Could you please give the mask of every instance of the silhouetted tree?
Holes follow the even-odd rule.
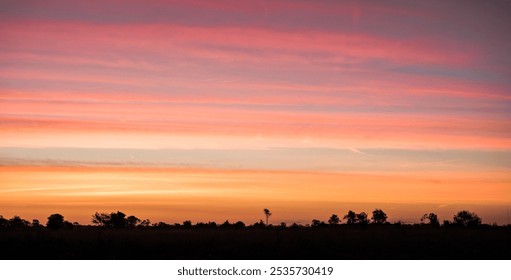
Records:
[[[255,223],[252,225],[250,226],[253,228],[265,228],[266,226],[264,222],[262,221],[264,220],[260,220],[260,221]]]
[[[316,219],[313,219],[311,223],[311,227],[319,227],[321,223],[322,222]]]
[[[356,215],[356,223],[358,224],[365,225],[369,223],[367,216],[368,215],[364,212],[362,212],[357,214]]]
[[[6,219],[1,215],[0,216],[0,229],[7,229],[9,226],[9,221]]]
[[[41,226],[41,225],[38,219],[33,219],[32,224],[31,222],[31,227],[36,228],[42,227]]]
[[[421,223],[424,224],[428,224],[434,227],[439,227],[440,225],[440,221],[439,223],[438,217],[437,215],[433,213],[428,213],[430,214],[424,214],[421,219]],[[425,222],[428,221],[427,223]]]
[[[153,223],[153,227],[157,228],[158,229],[168,229],[173,227],[173,226],[164,222],[159,222],[154,224]],[[180,226],[179,224],[176,225]]]
[[[221,225],[220,226],[220,227],[226,229],[226,228],[230,228],[231,227],[231,223],[227,220]]]
[[[268,225],[268,220],[269,218],[272,214],[269,209],[264,209],[263,211],[266,217],[266,225]]]
[[[127,216],[123,212],[117,211],[118,212],[113,212],[109,214],[105,213],[100,213],[96,212],[92,217],[92,223],[103,227],[120,229],[125,228],[129,226],[135,226],[140,221],[137,217],[133,216],[125,217]]]
[[[234,228],[241,229],[245,228],[245,224],[241,221],[239,221],[234,224],[233,225]]]
[[[125,214],[119,211],[115,212],[117,213],[111,213],[110,216],[110,222],[112,227],[115,228],[119,229],[120,228],[124,228],[127,226],[127,222],[125,218],[126,216]]]
[[[126,222],[128,227],[133,227],[138,226],[136,225],[142,221],[136,217],[132,215],[126,218]]]
[[[183,227],[186,228],[191,228],[192,226],[192,222],[189,220],[187,220],[183,222]]]
[[[21,228],[25,228],[29,226],[31,224],[28,221],[23,219],[18,216],[14,216],[13,218],[9,219],[9,224],[10,228],[14,228],[18,229]]]
[[[287,227],[287,224],[285,222],[281,222],[280,227],[285,228]]]
[[[357,214],[354,212],[350,210],[349,210],[347,214],[342,218],[345,220],[347,220],[347,224],[355,224],[357,221]]]
[[[464,211],[459,211],[453,218],[453,223],[459,226],[469,227],[473,226],[477,226],[481,224],[481,219],[479,216],[472,212],[466,211],[468,210],[462,210]]]
[[[151,221],[149,219],[145,219],[141,221],[139,225],[139,226],[143,227],[147,227],[151,226]]]
[[[375,209],[372,213],[372,218],[371,216],[372,223],[377,224],[383,224],[387,222],[387,215],[383,210],[379,209]]]
[[[64,221],[62,225],[62,229],[71,230],[76,226],[71,222],[67,221]]]
[[[60,214],[53,214],[48,217],[47,225],[46,223],[48,229],[57,230],[63,228],[64,224],[64,217]]]
[[[331,225],[338,225],[340,222],[340,218],[335,214],[331,214],[333,215],[329,218],[328,223]]]
[[[290,227],[290,228],[297,229],[301,227],[302,226],[298,225],[295,221]]]
[[[92,223],[95,225],[106,227],[110,226],[110,215],[106,213],[100,213],[96,212],[92,217]]]

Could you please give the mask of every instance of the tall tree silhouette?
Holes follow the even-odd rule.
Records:
[[[387,215],[383,210],[379,209],[375,209],[372,213],[372,215],[371,220],[372,220],[374,224],[383,224],[387,222]]]
[[[347,214],[342,218],[347,221],[347,224],[355,224],[357,221],[357,215],[354,211],[350,210],[349,210]]]
[[[338,225],[340,222],[340,218],[335,214],[331,214],[333,215],[329,218],[328,223],[331,225]]]
[[[269,218],[272,214],[269,209],[265,209],[263,210],[266,217],[266,224],[268,227],[269,223],[268,222]]]
[[[358,224],[365,225],[369,223],[367,216],[368,215],[364,212],[362,212],[357,214],[356,215],[356,223]]]
[[[48,217],[47,225],[46,223],[48,229],[57,230],[63,228],[64,224],[64,217],[60,214],[53,214]]]
[[[125,218],[126,216],[127,215],[119,211],[115,212],[117,213],[111,213],[110,216],[110,220],[112,227],[117,228],[123,228],[127,226],[127,222]]]

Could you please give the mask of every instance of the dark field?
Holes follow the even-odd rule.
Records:
[[[53,231],[49,229],[0,231],[0,259],[7,259],[511,259],[511,227],[448,228],[438,228],[390,225],[361,227],[353,226],[344,226],[324,228],[307,228],[219,229],[170,229],[166,230],[144,229],[104,229],[96,227],[87,227],[71,230],[59,230]]]

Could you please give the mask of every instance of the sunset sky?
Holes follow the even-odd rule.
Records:
[[[370,212],[381,207],[392,221],[418,222],[423,213],[436,212],[442,221],[465,209],[478,213],[486,223],[510,224],[511,190],[511,5],[509,1],[312,1],[296,0],[243,1],[0,1],[0,215],[45,220],[51,213],[61,213],[66,219],[88,224],[94,212],[120,211],[156,222],[244,221],[251,224],[264,218],[264,207],[274,212],[269,222],[308,223],[313,219],[327,220],[331,214],[343,215],[349,210]]]

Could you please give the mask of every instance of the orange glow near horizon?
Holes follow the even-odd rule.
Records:
[[[391,213],[406,217],[412,205],[427,205],[431,208],[440,208],[446,205],[474,205],[501,206],[511,199],[511,194],[506,192],[510,175],[496,173],[478,174],[468,177],[463,174],[427,174],[405,175],[388,174],[378,175],[311,172],[294,172],[255,170],[227,170],[167,168],[111,167],[77,167],[19,166],[15,167],[0,167],[1,204],[13,214],[44,220],[50,213],[61,212],[71,220],[86,224],[90,223],[90,215],[95,212],[122,211],[155,221],[178,222],[187,219],[197,222],[236,220],[251,222],[259,221],[262,208],[273,208],[275,221],[306,223],[318,215],[327,215],[331,212],[341,215],[351,206],[361,208],[356,210],[369,212],[378,207],[388,205],[400,206],[401,209],[387,209]],[[408,222],[417,222],[420,216]]]

